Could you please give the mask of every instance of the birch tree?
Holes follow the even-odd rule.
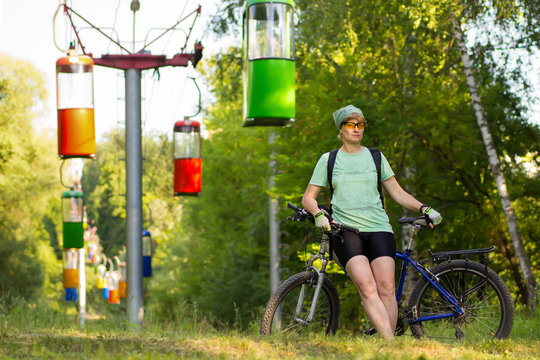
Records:
[[[496,183],[497,189],[508,226],[508,228],[514,250],[519,261],[519,264],[525,280],[527,293],[526,304],[529,309],[533,309],[535,298],[535,294],[536,282],[529,259],[527,255],[521,238],[517,221],[504,176],[502,172],[498,157],[488,125],[480,96],[478,90],[473,71],[473,65],[468,53],[463,32],[459,23],[453,18],[454,36],[460,51],[461,57],[478,126],[481,132],[492,173]]]

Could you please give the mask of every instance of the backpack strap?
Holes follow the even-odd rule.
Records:
[[[375,165],[377,173],[377,186],[383,208],[384,208],[384,198],[382,190],[381,175],[381,152],[377,149],[373,148],[369,148],[369,150],[373,158]]]
[[[330,194],[332,198],[333,196],[333,192],[332,177],[333,169],[335,164],[337,153],[340,150],[338,149],[331,151],[329,154],[327,166],[327,180],[330,191]]]
[[[329,154],[327,166],[327,181],[330,191],[331,199],[333,196],[333,192],[332,177],[333,169],[335,164],[337,153],[340,149],[337,149],[330,152]],[[333,239],[329,243],[329,260],[332,261],[338,258],[334,257],[333,246]],[[332,205],[330,199],[329,210],[330,216],[332,213]],[[338,264],[344,271],[344,267]]]

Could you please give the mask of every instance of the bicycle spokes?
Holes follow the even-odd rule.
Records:
[[[410,304],[412,310],[416,312],[411,327],[415,336],[426,336],[438,338],[463,339],[471,340],[495,337],[502,338],[507,337],[511,329],[513,318],[513,304],[508,290],[498,276],[490,270],[489,274],[483,269],[481,264],[469,262],[462,260],[452,264],[448,263],[439,265],[436,269],[439,285],[455,299],[460,311],[433,286],[426,281],[421,281],[413,293]],[[419,320],[416,324],[414,320]]]

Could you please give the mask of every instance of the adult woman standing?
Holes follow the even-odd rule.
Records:
[[[378,178],[377,171],[372,155],[361,143],[364,131],[367,123],[360,109],[351,104],[333,113],[334,122],[339,130],[339,137],[343,144],[337,153],[332,173],[333,196],[331,200],[333,221],[357,228],[361,231],[361,236],[351,232],[344,232],[341,239],[334,240],[332,244],[334,252],[350,277],[359,293],[367,315],[373,325],[383,338],[392,338],[395,330],[398,314],[394,282],[395,260],[395,241],[390,223],[382,203],[378,189]],[[380,179],[385,189],[397,203],[407,208],[427,214],[432,226],[440,223],[443,219],[438,212],[420,202],[403,190],[396,180],[393,172],[385,157],[381,152]],[[324,153],[319,160],[302,200],[303,207],[314,216],[318,227],[329,228],[329,221],[319,209],[316,199],[323,187],[327,185],[328,179],[327,170],[329,153]]]

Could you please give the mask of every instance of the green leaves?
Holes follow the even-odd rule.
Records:
[[[43,75],[31,64],[11,57],[5,54],[0,54],[0,150],[0,236],[0,280],[1,296],[7,298],[22,296],[28,298],[39,293],[42,287],[58,268],[41,221],[49,209],[48,204],[51,197],[60,196],[60,189],[57,178],[57,166],[54,139],[36,132],[33,127],[34,118],[43,106],[42,102],[46,96]],[[46,256],[52,256],[49,261]]]

